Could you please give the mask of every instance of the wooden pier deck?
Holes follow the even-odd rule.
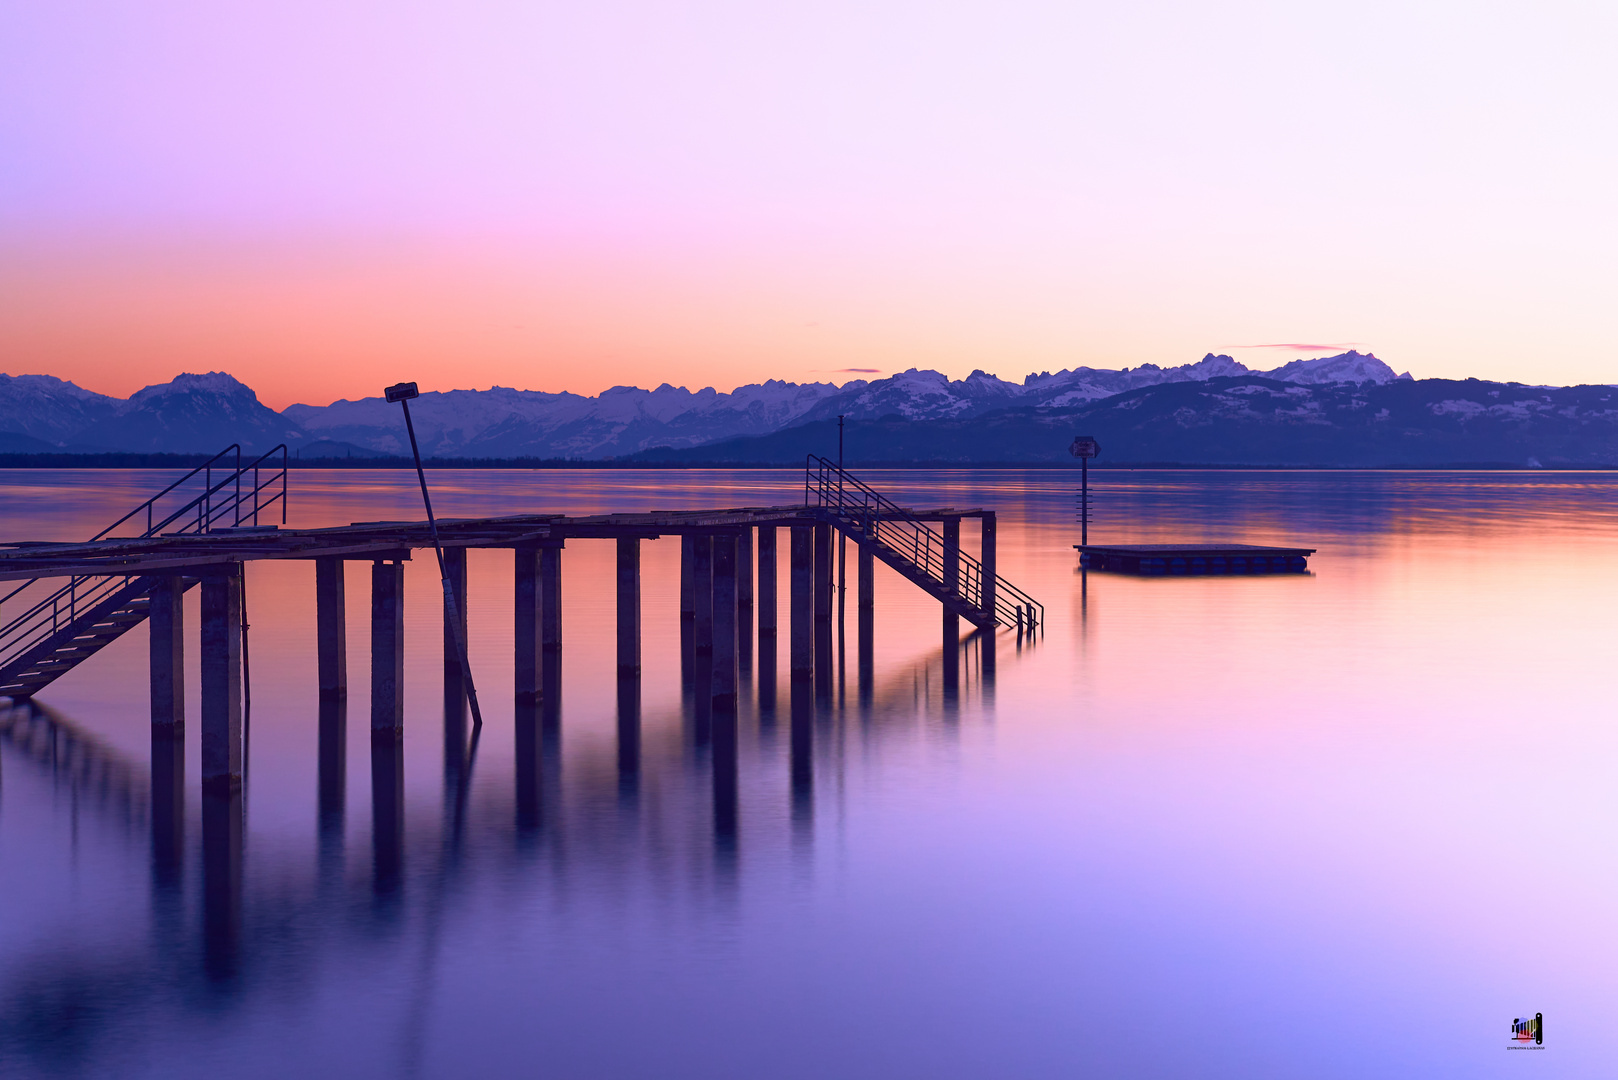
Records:
[[[1081,554],[1081,566],[1090,569],[1147,575],[1257,574],[1307,572],[1307,559],[1318,549],[1284,546],[1227,544],[1203,544],[1073,545]]]
[[[0,544],[0,581],[92,575],[172,574],[253,560],[339,558],[351,561],[409,559],[411,550],[433,546],[427,521],[362,522],[320,529],[289,529],[273,526],[219,528],[209,532],[106,539],[82,543],[35,542]],[[786,506],[579,516],[525,515],[470,519],[438,519],[439,538],[445,548],[512,548],[525,545],[563,544],[570,539],[653,539],[667,535],[693,535],[763,527],[812,527],[826,518],[810,506]],[[940,508],[903,511],[912,520],[940,523],[993,516],[992,510]]]

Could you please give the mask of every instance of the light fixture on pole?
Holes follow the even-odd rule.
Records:
[[[416,382],[394,384],[384,390],[387,403],[399,402],[402,406],[408,434],[440,573],[446,611],[453,629],[464,683],[474,722],[474,729],[481,728],[482,719],[470,666],[464,630],[452,584],[448,575],[411,418],[408,401],[420,395]]]

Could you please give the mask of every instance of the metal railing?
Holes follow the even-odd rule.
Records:
[[[87,541],[124,538],[139,539],[162,535],[203,535],[219,529],[258,525],[261,517],[279,505],[285,525],[288,494],[288,452],[284,443],[243,465],[241,445],[233,444],[179,478]],[[0,671],[129,585],[131,576],[76,576],[0,626]],[[15,598],[47,578],[27,580],[0,597],[0,612]],[[126,537],[113,535],[125,527],[136,530]],[[200,493],[194,483],[200,475]]]
[[[953,592],[973,608],[984,611],[984,568],[980,560],[955,546],[954,552],[947,552],[943,535],[830,460],[812,454],[806,459],[805,504],[830,512],[849,535],[869,539],[908,562],[941,587],[948,588],[949,559],[952,553],[957,562]],[[997,574],[994,578],[993,601],[995,621],[1006,626],[1044,625],[1044,606]]]

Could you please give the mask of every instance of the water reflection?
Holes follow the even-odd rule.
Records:
[[[475,813],[477,747],[490,729],[469,734],[461,707],[445,713],[440,830],[414,829],[403,741],[386,731],[372,735],[370,749],[371,871],[363,886],[376,925],[423,925],[417,995],[428,995],[448,900],[509,853],[519,854],[542,833],[558,857],[547,863],[552,888],[566,893],[570,875],[616,864],[624,875],[654,848],[694,825],[709,835],[709,870],[697,870],[692,886],[734,896],[742,858],[744,772],[769,776],[769,755],[785,750],[791,846],[801,859],[813,848],[818,769],[840,770],[844,728],[853,724],[867,739],[882,728],[872,719],[890,715],[908,728],[920,688],[939,687],[952,703],[961,694],[960,648],[943,650],[878,683],[867,665],[854,711],[840,709],[809,680],[790,683],[790,736],[784,748],[773,740],[774,647],[767,636],[757,650],[758,704],[716,709],[699,694],[686,696],[687,751],[648,748],[643,742],[640,679],[620,679],[616,699],[616,830],[602,832],[590,808],[598,796],[590,783],[563,784],[561,656],[548,653],[541,702],[517,709],[515,727],[514,818]],[[295,851],[283,848],[253,857],[246,849],[241,791],[204,795],[200,802],[200,894],[192,943],[185,944],[185,751],[183,738],[153,738],[149,798],[138,767],[87,735],[69,720],[32,705],[0,713],[7,769],[30,768],[108,818],[133,826],[149,815],[150,831],[126,830],[124,850],[131,857],[148,847],[154,915],[146,941],[124,939],[124,962],[144,971],[115,981],[125,988],[185,975],[183,956],[194,956],[196,987],[217,1009],[279,965],[290,927],[327,924],[322,936],[345,933],[344,894],[360,883],[344,875],[346,699],[332,696],[320,702],[317,744],[309,761],[318,807],[318,828],[305,874],[298,871]],[[2,998],[59,1004],[10,1013],[7,1042],[47,1056],[61,1046],[60,1003],[77,990],[54,979],[83,980],[83,969],[53,959],[48,965],[11,969]],[[415,1021],[405,1024],[400,1063],[421,1062],[420,1030]],[[704,813],[677,795],[706,789]],[[371,937],[356,923],[355,947]],[[97,975],[95,993],[113,993]],[[93,1043],[94,1022],[78,1034]]]

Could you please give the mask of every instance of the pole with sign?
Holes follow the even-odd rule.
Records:
[[[1088,522],[1090,514],[1090,505],[1088,495],[1088,461],[1098,455],[1100,450],[1099,443],[1093,436],[1078,435],[1069,448],[1070,453],[1081,460],[1081,485],[1080,502],[1081,544],[1088,545]]]

